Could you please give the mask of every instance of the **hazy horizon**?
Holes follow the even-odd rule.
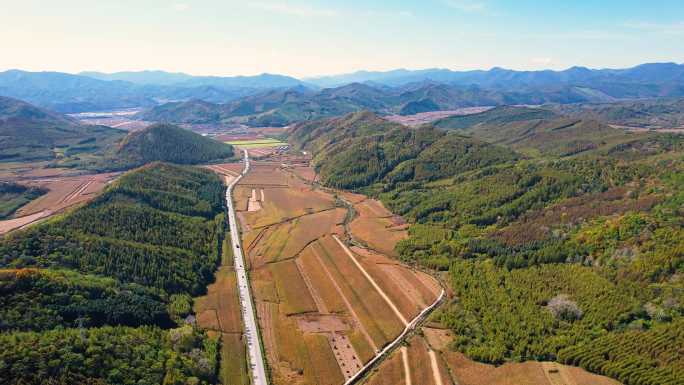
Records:
[[[207,74],[199,74],[186,71],[168,71],[163,69],[153,68],[130,70],[99,71],[86,69],[77,71],[62,71],[47,69],[43,69],[30,70],[23,68],[4,68],[0,67],[0,72],[15,70],[30,72],[56,72],[76,75],[93,72],[106,74],[146,72],[164,72],[172,74],[179,74],[193,76],[206,76],[229,77],[271,75],[280,75],[287,76],[303,80],[338,76],[366,72],[383,72],[400,71],[404,70],[409,71],[440,70],[461,71],[465,72],[470,71],[487,71],[497,68],[516,71],[563,71],[575,67],[583,67],[593,70],[617,70],[630,68],[645,64],[664,64],[671,63],[684,66],[684,62],[668,61],[660,62],[644,62],[622,67],[593,67],[577,64],[562,68],[555,69],[551,68],[526,69],[510,68],[503,65],[496,65],[486,68],[472,68],[456,69],[445,67],[428,67],[416,68],[394,67],[386,69],[370,70],[363,68],[355,69],[344,72],[313,75],[296,76],[291,74],[283,73],[266,72],[246,74],[230,74],[226,75],[209,73]]]
[[[233,76],[266,73],[284,74],[301,78],[348,73],[363,70],[375,71],[402,68],[448,68],[454,70],[485,69],[497,66],[518,70],[563,69],[576,65],[594,68],[624,68],[647,62],[684,62],[681,42],[684,32],[684,4],[677,1],[660,1],[657,7],[633,0],[625,1],[610,0],[595,4],[588,0],[576,1],[569,5],[535,1],[472,0],[392,1],[299,1],[283,3],[269,0],[243,2],[210,0],[193,2],[152,0],[142,3],[129,0],[108,3],[73,0],[46,3],[34,0],[6,3],[0,18],[0,30],[9,38],[3,45],[3,59],[0,70],[15,68],[31,71],[52,71],[76,73],[83,71],[113,72],[152,69],[200,75]]]

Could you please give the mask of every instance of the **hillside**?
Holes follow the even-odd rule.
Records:
[[[449,130],[463,130],[472,128],[478,125],[484,125],[503,124],[515,122],[542,119],[552,119],[560,116],[550,111],[533,108],[508,106],[502,106],[480,113],[469,115],[448,117],[431,123],[437,128]]]
[[[34,187],[29,187],[14,183],[6,182],[0,182],[0,220],[9,218],[20,208],[31,201],[46,193],[46,190]]]
[[[352,112],[367,110],[380,114],[405,114],[442,110],[452,110],[467,107],[520,104],[568,103],[595,101],[604,101],[602,97],[579,90],[573,87],[554,89],[527,90],[512,92],[497,90],[489,90],[474,86],[449,85],[431,82],[423,82],[394,88],[357,83],[315,91],[302,87],[266,91],[223,104],[214,104],[196,101],[172,102],[152,108],[138,115],[141,120],[181,123],[245,123],[252,126],[283,126],[302,121],[342,115]]]
[[[446,130],[454,130],[493,143],[507,146],[530,155],[540,155],[567,156],[612,146],[632,139],[633,135],[594,120],[581,118],[565,117],[548,110],[535,108],[505,106],[496,108],[477,114],[462,116],[453,116],[433,122],[433,126]]]
[[[192,383],[203,384],[216,383],[218,341],[183,321],[192,308],[192,296],[203,293],[219,261],[220,245],[224,231],[223,184],[212,172],[183,166],[155,163],[125,175],[93,201],[64,215],[0,239],[0,341],[2,345],[0,377],[7,384],[44,383]],[[26,362],[27,348],[35,359]]]
[[[447,131],[427,126],[414,130],[380,124],[376,115],[364,114],[367,125],[354,122],[360,115],[296,125],[290,131],[297,148],[311,149],[322,184],[352,189],[380,198],[387,207],[411,222],[408,239],[399,242],[395,251],[404,262],[448,272],[448,282],[455,296],[434,318],[453,332],[452,347],[476,360],[496,364],[525,360],[554,361],[581,367],[631,385],[681,382],[684,363],[681,355],[671,354],[684,344],[681,326],[684,321],[684,263],[683,244],[684,136],[659,134],[626,134],[590,120],[550,117],[548,111],[505,108],[457,122],[459,130]],[[570,143],[596,143],[597,151],[581,151],[568,158]],[[544,157],[522,157],[506,147],[540,151]],[[502,143],[504,147],[461,136],[462,132]]]
[[[684,128],[684,99],[655,99],[653,100],[624,101],[609,103],[558,105],[543,106],[545,108],[566,115],[576,117],[582,116],[612,124],[641,128],[657,129],[662,128]]]
[[[65,116],[39,108],[19,100],[0,96],[0,162],[17,161],[62,160],[66,158],[101,154],[107,146],[111,146],[125,135],[124,131],[102,126],[85,126]]]
[[[125,169],[156,161],[161,161],[179,164],[196,164],[230,158],[234,155],[232,146],[214,140],[170,124],[155,124],[143,130],[130,133],[119,145],[118,149],[105,161],[110,163],[102,167],[113,169]]]
[[[299,124],[290,129],[289,138],[296,148],[305,149],[314,153],[314,162],[323,182],[331,186],[343,188],[357,188],[381,181],[392,183],[415,179],[427,181],[437,179],[455,170],[465,171],[516,158],[515,154],[508,150],[469,138],[425,127],[417,130],[387,121],[372,113],[366,111],[351,114],[338,118]]]

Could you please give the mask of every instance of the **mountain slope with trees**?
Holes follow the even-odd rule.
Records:
[[[571,118],[567,125],[558,125],[548,111],[494,110],[488,114],[453,119],[459,128],[446,132],[428,125],[415,130],[384,124],[378,116],[367,115],[367,124],[354,123],[364,130],[350,129],[347,120],[325,120],[293,126],[289,134],[295,148],[311,150],[323,184],[352,189],[380,198],[389,209],[411,222],[408,238],[398,243],[396,251],[405,262],[449,272],[449,283],[456,299],[436,314],[436,319],[454,331],[453,347],[477,360],[498,364],[509,361],[554,360],[613,377],[628,385],[683,384],[684,360],[677,352],[684,344],[681,325],[684,320],[684,213],[684,136],[667,134],[629,133]],[[568,140],[596,143],[595,149],[577,152],[557,151],[567,147]],[[484,126],[502,145],[495,145],[458,134],[481,136]],[[538,151],[524,155],[513,151],[522,140]],[[562,133],[569,126],[571,134]]]
[[[9,384],[70,383],[216,383],[218,341],[183,320],[192,310],[192,297],[204,292],[218,264],[225,227],[223,198],[224,186],[216,175],[207,170],[163,163],[154,163],[124,175],[94,200],[80,208],[0,239],[0,338],[3,348],[0,354],[0,382]]]
[[[195,164],[232,158],[234,154],[232,146],[206,137],[174,125],[166,124],[156,124],[139,131],[133,132],[123,139],[113,153],[108,156],[99,167],[106,169],[126,169],[157,161],[169,162],[179,164]]]
[[[123,131],[103,126],[91,126],[81,125],[76,121],[63,115],[39,108],[25,102],[0,96],[0,162],[37,161],[45,160],[54,161],[84,154],[102,154],[105,149],[123,138],[125,134]]]

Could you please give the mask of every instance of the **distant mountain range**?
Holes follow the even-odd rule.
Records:
[[[0,95],[20,99],[45,108],[64,113],[70,113],[139,107],[152,107],[165,102],[182,100],[197,99],[223,103],[268,89],[301,84],[300,82],[286,80],[290,78],[268,75],[254,77],[234,78],[192,78],[183,80],[182,84],[170,85],[171,78],[180,74],[155,73],[149,74],[137,73],[123,74],[114,74],[110,78],[106,76],[94,77],[56,72],[31,72],[16,70],[0,72]],[[147,83],[157,78],[157,84]],[[118,77],[128,79],[119,81]]]
[[[224,123],[241,123],[253,126],[283,126],[296,122],[343,115],[354,111],[367,110],[384,115],[391,114],[411,115],[416,113],[444,110],[453,110],[466,107],[512,105],[536,105],[550,103],[610,102],[615,99],[600,92],[590,92],[583,88],[571,86],[563,86],[511,91],[484,88],[477,86],[453,85],[427,81],[396,87],[376,87],[361,82],[315,91],[302,86],[286,89],[269,90],[224,104],[217,104],[199,100],[169,103],[154,107],[138,116],[141,120],[193,124]]]
[[[0,95],[21,99],[42,107],[65,113],[137,107],[149,108],[169,102],[184,102],[197,99],[217,104],[231,104],[234,100],[246,110],[255,109],[251,114],[241,112],[239,116],[253,115],[252,120],[258,124],[285,123],[308,116],[318,117],[358,110],[359,106],[379,112],[410,114],[460,106],[485,105],[596,102],[611,102],[616,100],[665,97],[684,97],[684,65],[672,63],[642,64],[628,69],[590,69],[576,66],[563,71],[519,71],[496,68],[490,70],[454,71],[445,69],[403,70],[380,72],[362,71],[350,74],[305,79],[269,74],[230,77],[200,76],[159,71],[120,72],[109,74],[88,71],[77,75],[55,72],[30,72],[15,70],[0,72]],[[268,103],[261,105],[261,99],[273,92],[267,99],[279,93],[291,93],[277,112],[269,113]],[[236,113],[230,112],[226,115],[232,117]]]
[[[534,71],[522,71],[510,70],[497,67],[487,70],[455,71],[444,69],[409,70],[403,69],[382,72],[360,71],[348,74],[303,79],[308,82],[324,87],[329,87],[356,82],[373,82],[391,86],[397,86],[415,82],[421,82],[427,80],[449,84],[476,85],[489,88],[510,88],[567,85],[581,85],[590,83],[649,83],[653,84],[680,83],[684,82],[684,64],[668,63],[649,63],[626,69],[591,69],[584,67],[574,67],[561,71],[546,70]]]
[[[270,74],[264,74],[253,76],[239,76],[231,77],[209,76],[195,76],[182,73],[173,73],[162,71],[135,71],[131,72],[118,72],[109,74],[98,72],[82,72],[78,74],[80,75],[102,80],[116,80],[145,85],[160,85],[184,87],[197,87],[206,86],[222,88],[281,88],[298,86],[303,84],[302,81],[289,76]]]

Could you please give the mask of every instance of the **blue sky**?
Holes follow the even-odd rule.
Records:
[[[85,70],[112,71],[154,69],[211,75],[248,75],[266,72],[286,74],[300,77],[342,73],[363,69],[374,70],[409,68],[489,69],[494,66],[516,69],[563,69],[577,64],[595,68],[622,68],[646,62],[684,62],[684,1],[588,0],[563,1],[497,0],[293,1],[260,0],[256,1],[182,0],[177,1],[141,0],[96,1],[72,0],[50,1],[5,1],[0,12],[0,32],[3,36],[0,70],[12,68],[74,72]]]

